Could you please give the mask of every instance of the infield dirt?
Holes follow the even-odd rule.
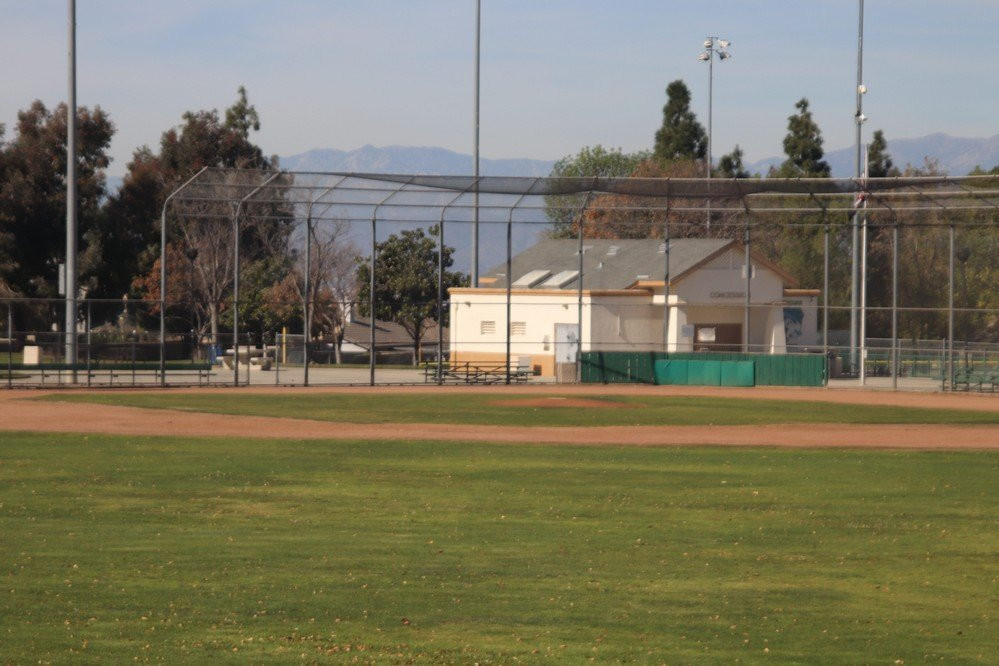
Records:
[[[444,424],[367,424],[253,416],[233,416],[184,411],[34,400],[46,391],[0,391],[0,431],[70,432],[142,435],[316,439],[426,440],[512,442],[542,444],[645,446],[710,445],[733,446],[907,448],[918,449],[999,449],[999,426],[923,425],[811,424],[799,428],[780,424],[761,426],[700,426],[506,427]],[[809,401],[999,412],[998,397],[966,394],[932,394],[842,390],[765,388],[745,389],[720,389],[695,387],[587,386],[513,387],[240,388],[198,389],[202,391],[263,394],[299,392],[314,394],[348,392],[437,392],[445,395],[466,392],[495,394],[497,403],[523,403],[523,407],[559,405],[579,409],[594,408],[594,396],[611,395],[688,396],[719,396],[792,401]],[[174,392],[197,393],[190,390],[170,390]]]

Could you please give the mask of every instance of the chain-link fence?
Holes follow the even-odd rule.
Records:
[[[999,290],[994,257],[999,255],[999,181],[994,177],[845,180],[741,180],[480,178],[205,170],[170,197],[163,214],[164,251],[142,299],[80,300],[75,334],[63,332],[63,300],[0,300],[6,333],[0,340],[0,368],[8,386],[256,385],[565,382],[608,380],[593,367],[643,367],[662,359],[776,357],[820,368],[820,383],[990,391],[999,380]],[[652,382],[650,370],[618,376]]]

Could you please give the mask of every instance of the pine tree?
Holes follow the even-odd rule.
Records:
[[[706,156],[707,140],[704,129],[690,109],[691,94],[683,80],[675,80],[666,89],[668,100],[663,109],[663,124],[656,134],[653,156],[660,162],[667,162],[685,159],[702,159]]]
[[[788,132],[784,139],[783,146],[787,157],[775,174],[780,177],[830,177],[830,167],[823,159],[824,154],[822,146],[823,142],[820,131],[811,114],[807,98],[802,98],[795,106],[799,112],[788,117]]]
[[[749,173],[745,168],[743,161],[743,152],[737,144],[731,153],[724,155],[720,158],[717,169],[717,175],[723,178],[749,178]]]
[[[900,175],[900,171],[895,166],[890,156],[887,151],[887,142],[881,129],[874,132],[872,141],[869,145],[868,152],[868,175],[873,178],[888,177],[892,177]]]

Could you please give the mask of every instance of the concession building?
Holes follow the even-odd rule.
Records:
[[[778,354],[816,344],[818,290],[797,289],[794,278],[778,266],[750,251],[748,272],[745,246],[732,239],[671,239],[668,253],[662,240],[584,240],[581,257],[578,240],[546,239],[512,258],[510,270],[505,262],[480,277],[479,288],[450,288],[450,359],[452,363],[495,364],[528,365],[536,375],[559,376],[574,370],[579,351],[747,351]]]

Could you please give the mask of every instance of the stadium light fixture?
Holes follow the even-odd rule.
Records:
[[[709,93],[707,162],[706,171],[706,177],[710,180],[713,163],[712,140],[713,128],[713,62],[716,55],[720,61],[730,58],[731,54],[726,50],[732,43],[728,40],[719,38],[715,36],[710,36],[702,42],[705,49],[698,57],[700,61],[709,63]],[[708,200],[707,226],[710,227],[711,220],[710,199]]]

